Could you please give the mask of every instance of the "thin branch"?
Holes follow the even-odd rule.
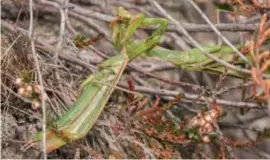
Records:
[[[69,30],[74,37],[76,35],[76,31],[73,27],[70,21],[70,19],[68,15],[69,11],[67,10],[65,10],[66,24],[68,30]]]
[[[221,31],[232,32],[251,32],[255,31],[258,26],[258,24],[244,24],[238,23],[240,24],[228,23],[222,23],[218,24],[213,24],[213,26],[217,29]],[[213,32],[213,30],[209,25],[203,24],[186,23],[182,23],[184,29],[185,28],[189,33],[204,32]],[[184,33],[180,31],[177,31],[177,26],[172,24],[168,26],[168,32],[176,32],[180,35],[183,35]],[[148,27],[150,28],[146,28],[146,30],[154,30],[158,27]]]
[[[28,113],[13,106],[8,106],[15,110],[27,115],[30,117],[32,117],[38,120],[42,121],[42,119],[41,119],[33,114],[34,113]]]
[[[33,56],[37,70],[38,75],[39,79],[40,88],[41,92],[41,98],[42,116],[42,132],[43,130],[42,137],[42,146],[44,157],[44,159],[47,159],[46,142],[46,113],[45,98],[45,94],[43,82],[42,76],[41,72],[40,67],[35,48],[33,26],[33,0],[29,0],[30,19],[30,21],[29,25],[31,26],[28,28],[33,30],[29,30],[29,36],[31,40],[31,47]]]
[[[226,122],[221,122],[218,124],[222,127],[237,128],[241,129],[246,130],[257,132],[262,132],[262,130],[260,129],[254,128],[247,126],[246,126],[242,124],[234,124]]]
[[[226,87],[222,89],[221,89],[215,93],[217,94],[215,95],[220,95],[235,89],[241,88],[248,87],[254,84],[254,82],[248,82],[248,83],[236,85],[237,86]]]
[[[59,39],[57,44],[56,51],[54,57],[54,64],[57,65],[58,65],[59,56],[59,52],[60,53],[62,48],[63,38],[65,35],[65,29],[66,19],[66,15],[68,8],[63,9],[63,7],[61,7],[59,8],[60,18],[61,16],[60,20],[60,24]],[[58,68],[55,68],[55,72],[54,73],[56,77],[56,78],[59,82],[60,78],[60,77],[58,73]],[[65,3],[61,5],[63,5],[63,6],[68,4],[69,2],[69,0],[65,0]]]
[[[112,42],[110,38],[111,37],[109,32],[101,26],[96,23],[90,19],[80,15],[80,14],[70,11],[72,12],[69,12],[70,17],[72,17],[83,22],[89,26],[91,28],[92,28],[100,33],[103,33],[105,36],[106,40],[109,40],[107,41]]]
[[[73,4],[70,5],[73,7],[73,11],[81,15],[103,21],[110,23],[115,18],[112,16],[108,15],[93,11],[90,10],[90,11]],[[258,25],[256,24],[217,24],[213,26],[222,31],[229,31],[233,32],[240,31],[254,31]],[[183,27],[189,32],[211,32],[213,31],[211,27],[211,26],[203,24],[183,24]],[[177,25],[169,25],[169,27],[168,31],[175,32],[177,29]],[[155,27],[151,28],[152,27],[148,28],[151,30],[156,29]],[[185,34],[181,32],[180,32],[180,34]]]
[[[234,45],[232,45],[228,39],[221,34],[221,33],[213,24],[209,19],[203,12],[196,4],[196,3],[193,2],[193,0],[187,0],[197,11],[210,26],[219,37],[229,46],[236,52],[238,56],[244,60],[248,65],[249,63],[249,62],[247,58],[240,52],[239,53],[238,49],[236,49]]]
[[[140,86],[134,85],[135,89],[134,90],[138,92],[142,92],[142,93],[158,95],[163,96],[169,96],[174,97],[180,94],[183,94],[185,98],[195,100],[200,96],[199,100],[202,101],[213,101],[214,99],[209,97],[206,97],[195,94],[186,93],[175,91],[168,90],[164,89],[155,89],[150,87]],[[239,108],[243,108],[260,109],[264,109],[265,107],[260,105],[256,103],[239,101],[232,101],[220,99],[215,99],[216,102],[218,104],[226,106],[233,106]],[[128,85],[124,84],[126,83],[119,82],[118,85],[124,88],[128,88]]]
[[[71,10],[68,14],[72,16],[76,13],[82,17],[87,17],[109,23],[114,20],[115,17],[101,13],[86,9],[83,8],[71,3],[69,3],[68,8],[72,8],[69,10]],[[255,31],[258,25],[259,24],[249,23],[242,23],[238,24],[230,23],[223,23],[219,24],[213,24],[215,28],[216,28],[221,31],[234,32],[251,32]],[[183,27],[189,32],[213,32],[213,30],[210,25],[203,24],[183,23]],[[42,10],[50,13],[54,12],[56,12],[59,7],[57,3],[45,1],[47,2],[42,2],[42,5],[37,6]],[[184,33],[177,31],[177,26],[173,24],[170,24],[168,28],[169,33],[170,32],[177,32],[182,35]],[[148,27],[150,28],[146,28],[146,30],[156,30],[156,27]],[[52,8],[47,8],[49,7],[54,7]],[[46,7],[43,6],[46,5]]]
[[[29,103],[32,104],[32,101],[29,99],[23,97],[16,93],[11,89],[3,83],[1,83],[1,86],[8,90],[10,93],[24,101],[25,103]]]
[[[97,69],[97,67],[88,63],[85,62],[75,57],[69,55],[63,54],[59,54],[59,58],[61,59],[72,63],[87,69],[92,72]],[[44,54],[51,54],[49,55],[54,56],[54,54],[56,51],[57,50],[53,47],[49,45],[38,39],[36,39],[36,42],[41,45],[39,45],[35,46],[37,47],[35,48]],[[28,35],[27,34],[26,30],[25,30],[21,28],[11,24],[3,20],[0,22],[2,23],[1,25],[11,32],[17,32],[17,31],[24,35]]]
[[[6,50],[3,54],[4,55],[1,55],[0,61],[5,57],[10,50],[15,44],[21,36],[19,34],[14,41],[12,43]]]
[[[163,15],[174,23],[177,27],[177,31],[184,34],[193,45],[201,51],[204,55],[222,65],[226,67],[235,71],[237,71],[241,73],[247,74],[251,74],[251,71],[249,70],[237,67],[225,61],[221,60],[213,55],[204,50],[203,48],[197,41],[193,39],[187,31],[182,25],[179,21],[176,20],[165,11],[155,0],[147,0],[156,7]],[[265,74],[264,73],[264,77],[265,77],[269,78],[270,76]]]
[[[87,69],[92,72],[97,69],[97,67],[91,64],[85,62],[75,57],[69,55],[61,54],[59,56],[60,60],[61,59],[77,65]],[[44,54],[50,54],[52,57],[56,51],[52,46],[48,45],[47,45],[44,43],[40,41],[38,42],[42,45],[38,45],[36,46],[37,50],[38,50]]]

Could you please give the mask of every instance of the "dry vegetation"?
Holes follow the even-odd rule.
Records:
[[[142,12],[148,17],[162,17],[169,20],[169,28],[159,44],[166,48],[183,51],[193,48],[198,48],[198,44],[205,46],[212,44],[221,44],[228,45],[225,39],[236,45],[240,44],[245,46],[240,51],[242,55],[251,55],[251,64],[245,68],[249,74],[244,78],[229,77],[227,68],[221,75],[215,75],[204,72],[190,72],[177,68],[170,63],[150,58],[138,58],[129,64],[119,82],[118,87],[113,93],[102,114],[89,133],[87,137],[69,144],[55,151],[47,154],[48,158],[78,159],[83,158],[212,158],[270,158],[269,124],[270,108],[270,84],[269,75],[270,57],[269,48],[270,26],[270,1],[266,0],[264,4],[257,0],[216,0],[212,1],[202,0],[92,0],[58,0],[54,1],[38,0],[1,0],[1,122],[2,158],[43,158],[44,154],[39,146],[31,146],[27,145],[30,139],[39,131],[44,129],[44,118],[47,125],[65,113],[76,100],[80,94],[78,90],[79,86],[88,75],[95,72],[101,62],[113,55],[117,54],[112,44],[110,22],[114,20],[116,8],[122,6],[134,15]],[[124,92],[121,88],[142,93],[145,97],[139,101],[131,94]],[[144,37],[152,32],[152,28],[138,31],[135,37],[140,38]],[[195,7],[199,7],[207,17],[202,17]],[[78,36],[84,36],[89,41],[78,41]],[[211,20],[215,25],[207,25],[206,20]],[[231,64],[241,57],[236,55]]]

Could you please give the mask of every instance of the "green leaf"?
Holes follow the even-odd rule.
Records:
[[[2,35],[5,31],[4,27],[1,25],[1,33]]]
[[[86,37],[82,35],[78,35],[74,38],[74,41],[78,42],[76,41],[81,42],[87,39],[86,38]]]
[[[233,6],[230,5],[225,3],[218,3],[217,1],[213,1],[213,3],[217,9],[222,11],[229,12],[233,12],[234,10]]]
[[[249,112],[250,110],[250,108],[240,108],[240,113],[242,116]]]
[[[201,138],[197,135],[193,135],[192,138],[193,141],[198,142],[200,139]]]
[[[22,78],[25,83],[30,83],[31,81],[31,71],[25,70],[23,70],[22,73]]]
[[[161,125],[156,125],[155,128],[158,132],[159,133],[163,132],[165,128],[165,126]]]
[[[270,138],[270,128],[264,128],[263,135],[265,138]]]

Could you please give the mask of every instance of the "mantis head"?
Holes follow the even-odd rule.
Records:
[[[122,51],[127,52],[124,50],[128,49],[129,56],[131,59],[136,57],[144,52],[151,50],[159,41],[162,36],[166,30],[168,26],[168,23],[166,19],[158,18],[148,18],[143,14],[137,14],[137,15],[133,17],[129,12],[122,7],[117,8],[117,14],[116,19],[111,22],[110,26],[113,30],[112,38],[113,40],[114,46],[118,51]],[[155,26],[158,25],[158,28],[149,36],[145,39],[140,40],[136,42],[135,43],[140,44],[137,47],[130,50],[128,47],[130,44],[134,43],[133,39],[132,39],[139,28],[143,27],[154,26]]]
[[[120,42],[124,39],[124,36],[130,23],[132,17],[130,13],[122,7],[120,7],[117,9],[116,18],[112,21],[110,23],[110,29],[111,27],[113,31],[112,38],[114,42],[113,42],[116,49],[120,50],[124,47],[124,43]]]

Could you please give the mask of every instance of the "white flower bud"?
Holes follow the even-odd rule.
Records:
[[[197,117],[196,117],[192,119],[191,120],[189,124],[190,129],[191,128],[197,126],[199,124],[198,121]]]
[[[19,85],[18,86],[22,85],[23,82],[21,78],[17,78],[15,81],[15,85]]]
[[[19,88],[18,93],[20,96],[24,96],[25,94],[25,89],[26,88],[23,87]]]
[[[34,91],[39,94],[41,93],[41,90],[40,85],[34,85]]]
[[[211,113],[210,111],[210,116],[213,117],[218,117],[218,113],[213,111]]]
[[[205,122],[204,118],[201,118],[199,123],[201,127],[202,126],[205,125],[206,121]]]
[[[201,140],[205,143],[209,143],[210,141],[210,139],[208,135],[205,135],[201,137]]]
[[[202,127],[200,128],[200,132],[203,133],[209,133],[213,131],[214,131],[213,125],[211,123],[207,123]]]
[[[204,119],[208,122],[212,122],[213,120],[212,116],[210,114],[206,114],[208,115],[205,115]]]
[[[31,92],[27,91],[25,87],[24,86],[25,91],[23,95],[25,98],[29,98],[31,96]]]
[[[33,88],[31,85],[27,85],[26,87],[26,91],[31,92],[32,92]]]
[[[32,103],[32,108],[33,110],[37,110],[40,106],[40,102],[36,100],[33,100]]]

